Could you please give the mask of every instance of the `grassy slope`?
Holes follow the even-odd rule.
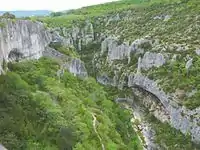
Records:
[[[74,22],[79,22],[87,20],[85,19],[90,19],[96,17],[109,14],[110,13],[114,13],[122,11],[127,9],[127,7],[130,8],[137,7],[139,3],[140,4],[139,0],[131,1],[133,0],[125,0],[123,1],[113,2],[97,5],[86,7],[81,8],[79,9],[73,10],[61,16],[53,17],[46,17],[39,19],[42,21],[48,24],[49,27],[71,27]]]

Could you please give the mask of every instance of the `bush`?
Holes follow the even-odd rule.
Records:
[[[5,13],[0,17],[10,19],[15,19],[16,18],[15,15],[12,14],[8,12]]]

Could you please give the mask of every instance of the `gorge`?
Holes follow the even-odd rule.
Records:
[[[199,77],[198,73],[200,69],[199,42],[200,29],[199,2],[194,0],[167,1],[157,2],[145,2],[121,1],[78,9],[64,15],[52,17],[41,17],[36,20],[8,19],[2,18],[0,24],[0,63],[1,69],[0,87],[2,119],[1,124],[1,142],[9,149],[78,149],[103,149],[113,150],[124,149],[135,150],[139,149],[156,150],[198,150],[200,142],[200,122]]]

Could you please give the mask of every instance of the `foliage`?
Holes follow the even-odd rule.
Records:
[[[15,15],[12,14],[8,12],[5,12],[1,17],[1,18],[14,19],[16,18]]]
[[[81,8],[80,9],[72,10],[68,12],[66,12],[66,14],[62,12],[55,13],[60,15],[54,15],[53,13],[53,17],[44,17],[38,18],[40,21],[45,22],[50,26],[48,27],[71,27],[73,23],[78,23],[83,22],[87,19],[95,18],[96,17],[105,15],[109,13],[114,13],[119,12],[126,9],[130,8],[134,8],[138,6],[141,3],[140,0],[136,0],[134,1],[130,0],[126,0],[124,1],[112,2],[103,4],[90,6]]]
[[[198,84],[200,81],[199,82],[200,77],[198,73],[200,70],[199,64],[200,62],[200,58],[197,56],[196,55],[193,59],[193,64],[191,68],[187,71],[185,67],[186,61],[184,60],[184,56],[180,57],[182,58],[177,58],[177,62],[176,60],[173,64],[169,62],[170,63],[168,63],[162,67],[158,68],[154,68],[150,71],[148,71],[148,76],[153,79],[160,80],[162,79],[162,82],[160,82],[161,87],[165,90],[164,91],[171,93],[175,93],[176,91],[176,89],[182,90],[185,92],[183,93],[187,92],[189,93],[193,91],[194,90],[198,91],[195,93],[190,97],[186,96],[186,95],[182,98],[180,98],[180,103],[181,103],[187,107],[187,108],[192,109],[196,108],[200,106],[200,93],[199,95],[200,88]]]
[[[160,145],[162,149],[169,149],[184,150],[195,149],[193,143],[192,144],[190,135],[184,135],[179,131],[171,127],[170,126],[168,123],[162,123],[156,119],[153,115],[148,114],[146,117],[146,118],[151,124],[156,133],[156,142]]]
[[[57,43],[53,44],[51,42],[49,46],[53,48],[61,53],[71,57],[78,58],[79,56],[75,50],[73,49],[75,48],[62,46],[60,43],[55,44]]]
[[[11,71],[6,74],[0,76],[0,84],[1,104],[0,108],[1,112],[0,131],[1,136],[0,139],[5,146],[9,149],[42,149],[46,150],[67,149],[84,150],[82,149],[92,150],[101,148],[101,144],[94,130],[92,113],[97,118],[96,129],[102,139],[102,142],[107,149],[128,149],[132,150],[135,146],[135,150],[139,149],[139,141],[131,126],[130,119],[131,115],[127,112],[123,110],[109,99],[109,97],[102,87],[96,83],[94,79],[90,78],[85,80],[81,80],[66,72],[64,74],[59,80],[56,75],[56,72],[59,68],[57,61],[47,58],[42,58],[37,61],[29,61],[13,64],[9,63],[8,66]]]
[[[63,13],[61,12],[53,12],[49,15],[52,17],[55,17],[63,15]]]

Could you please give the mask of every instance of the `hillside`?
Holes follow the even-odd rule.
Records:
[[[194,0],[179,0],[165,1],[153,0],[149,2],[145,1],[141,2],[137,1],[121,1],[100,5],[87,7],[75,10],[65,15],[51,18],[44,18],[40,20],[48,26],[54,28],[70,42],[64,44],[74,47],[80,52],[81,58],[85,63],[89,74],[96,78],[99,83],[106,85],[111,85],[123,89],[128,87],[134,89],[133,94],[139,96],[144,108],[162,122],[168,123],[173,127],[185,134],[189,132],[194,141],[198,141],[200,135],[199,116],[200,113],[199,108],[200,104],[199,97],[199,90],[198,86],[199,80],[198,72],[199,68],[198,65],[200,60],[199,55],[199,33],[200,29],[199,18],[199,2]],[[157,102],[155,103],[155,98],[151,98],[146,102],[146,98],[137,92],[140,88],[146,91],[151,95],[155,96]],[[126,98],[132,97],[127,94]],[[172,138],[169,134],[168,140]],[[173,148],[175,145],[171,145]]]
[[[51,16],[32,18],[28,20],[1,20],[0,33],[0,54],[1,74],[0,78],[1,112],[1,140],[3,145],[9,149],[27,149],[62,150],[67,149],[84,150],[174,150],[200,150],[200,77],[198,73],[200,69],[200,1],[193,0],[123,0],[121,1],[86,7],[56,14]]]

